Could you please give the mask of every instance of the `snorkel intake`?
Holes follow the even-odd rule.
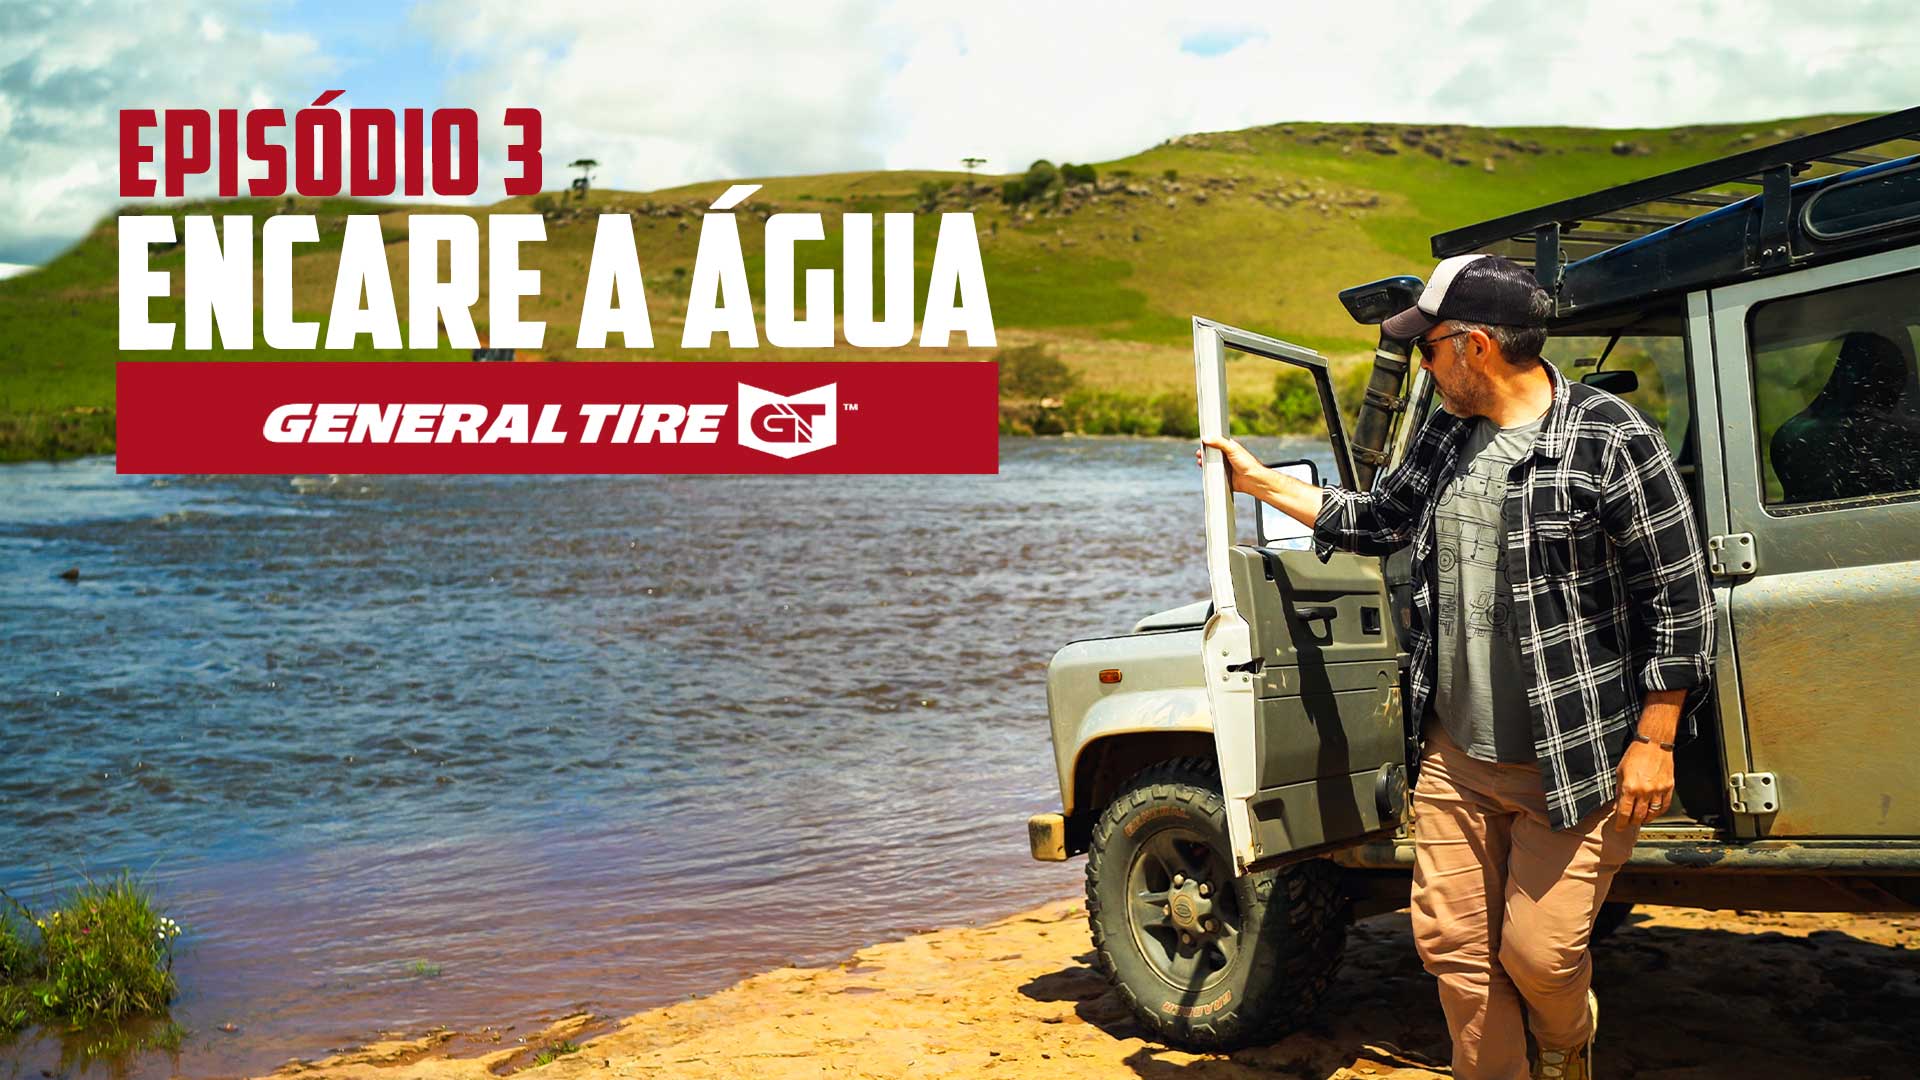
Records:
[[[1410,367],[1411,340],[1390,338],[1383,328],[1375,351],[1373,369],[1349,440],[1359,489],[1370,489],[1380,469],[1391,459],[1387,444],[1397,415],[1406,411],[1410,397],[1404,392]],[[1340,291],[1339,299],[1358,324],[1376,325],[1416,304],[1424,285],[1418,277],[1403,274]]]

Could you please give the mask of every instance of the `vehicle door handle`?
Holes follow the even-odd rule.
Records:
[[[1337,608],[1333,605],[1294,605],[1293,610],[1294,615],[1303,621],[1332,620],[1338,616]]]

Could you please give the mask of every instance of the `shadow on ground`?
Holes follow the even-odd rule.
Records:
[[[1737,1080],[1745,1077],[1908,1080],[1920,1074],[1920,950],[1910,947],[1920,920],[1840,915],[1780,915],[1653,909],[1654,914],[1637,914],[1595,950],[1595,983],[1604,1016],[1595,1054],[1600,1077],[1657,1080]],[[1140,1078],[1160,1078],[1420,1078],[1448,1075],[1449,1044],[1432,982],[1417,961],[1405,912],[1373,918],[1354,926],[1341,974],[1312,1024],[1275,1044],[1222,1055],[1187,1055],[1150,1043],[1123,1059]],[[1148,1038],[1084,953],[1075,964],[1028,981],[1019,990],[1037,1002],[1073,1002],[1077,1017],[1117,1041]]]

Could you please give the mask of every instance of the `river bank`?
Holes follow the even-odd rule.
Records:
[[[535,1069],[549,1077],[672,1077],[676,1080],[796,1080],[801,1077],[1152,1077],[1412,1080],[1448,1076],[1446,1035],[1432,987],[1415,956],[1404,911],[1356,925],[1342,972],[1313,1025],[1276,1044],[1225,1055],[1189,1054],[1147,1041],[1103,978],[1090,968],[1084,907],[1068,898],[984,926],[942,930],[863,948],[836,966],[780,969],[751,977],[718,994],[637,1014],[611,1026],[587,1016],[564,1018],[542,1032],[475,1031],[388,1042],[313,1063],[289,1064],[271,1076],[357,1080],[478,1080]],[[1653,907],[1637,910],[1617,934],[1596,948],[1596,984],[1605,1007],[1596,1056],[1603,1075],[1656,1080],[1702,1080],[1763,1075],[1778,1080],[1920,1076],[1920,1051],[1907,1030],[1920,999],[1920,917],[1716,912]],[[540,1051],[564,1043],[579,1048],[538,1065]]]

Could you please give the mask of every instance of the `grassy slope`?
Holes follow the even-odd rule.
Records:
[[[1297,124],[1188,136],[1098,167],[1103,180],[1126,174],[1146,195],[1110,194],[1067,211],[1041,203],[1021,211],[1001,205],[996,176],[971,195],[958,172],[872,172],[766,178],[745,211],[822,211],[831,230],[843,212],[919,210],[922,182],[945,185],[939,210],[974,209],[1001,345],[1048,341],[1079,370],[1090,389],[1190,393],[1187,317],[1201,314],[1294,339],[1338,355],[1370,349],[1371,337],[1345,317],[1334,296],[1346,285],[1429,266],[1428,237],[1436,231],[1729,153],[1749,131],[1761,142],[1830,126],[1846,118],[1822,117],[1774,123],[1649,130],[1423,128],[1420,141],[1447,147],[1440,158],[1403,139],[1403,125]],[[718,181],[645,194],[602,190],[550,217],[547,243],[523,248],[523,263],[542,272],[543,294],[524,303],[523,317],[548,320],[546,356],[571,359],[985,358],[990,350],[698,350],[678,346],[702,208],[726,186]],[[0,282],[0,459],[109,449],[116,360],[206,358],[188,352],[118,353],[115,232],[112,218],[41,271]],[[633,209],[657,348],[576,351],[573,340],[597,211]],[[341,200],[294,200],[294,211],[321,215],[322,242],[296,259],[294,309],[303,317],[321,319],[329,308],[343,214],[381,212],[399,311],[406,316],[406,215],[435,208],[378,206]],[[380,353],[364,343],[355,353],[224,352],[236,359],[458,359],[456,351]],[[154,255],[153,268],[174,271],[174,297],[153,302],[153,317],[180,321],[181,248]],[[751,213],[741,213],[742,239],[758,304],[763,224]],[[917,224],[918,297],[923,298],[937,218],[923,213]],[[838,266],[841,237],[832,230],[825,243],[800,246],[801,265]],[[170,210],[266,214],[290,204],[243,201]],[[1651,153],[1620,157],[1609,150],[1618,139],[1638,143]],[[510,199],[486,210],[526,213],[531,199]],[[484,272],[475,321],[485,333]],[[1368,148],[1370,135],[1398,151],[1386,156]],[[1177,191],[1162,178],[1168,168],[1178,172]]]

